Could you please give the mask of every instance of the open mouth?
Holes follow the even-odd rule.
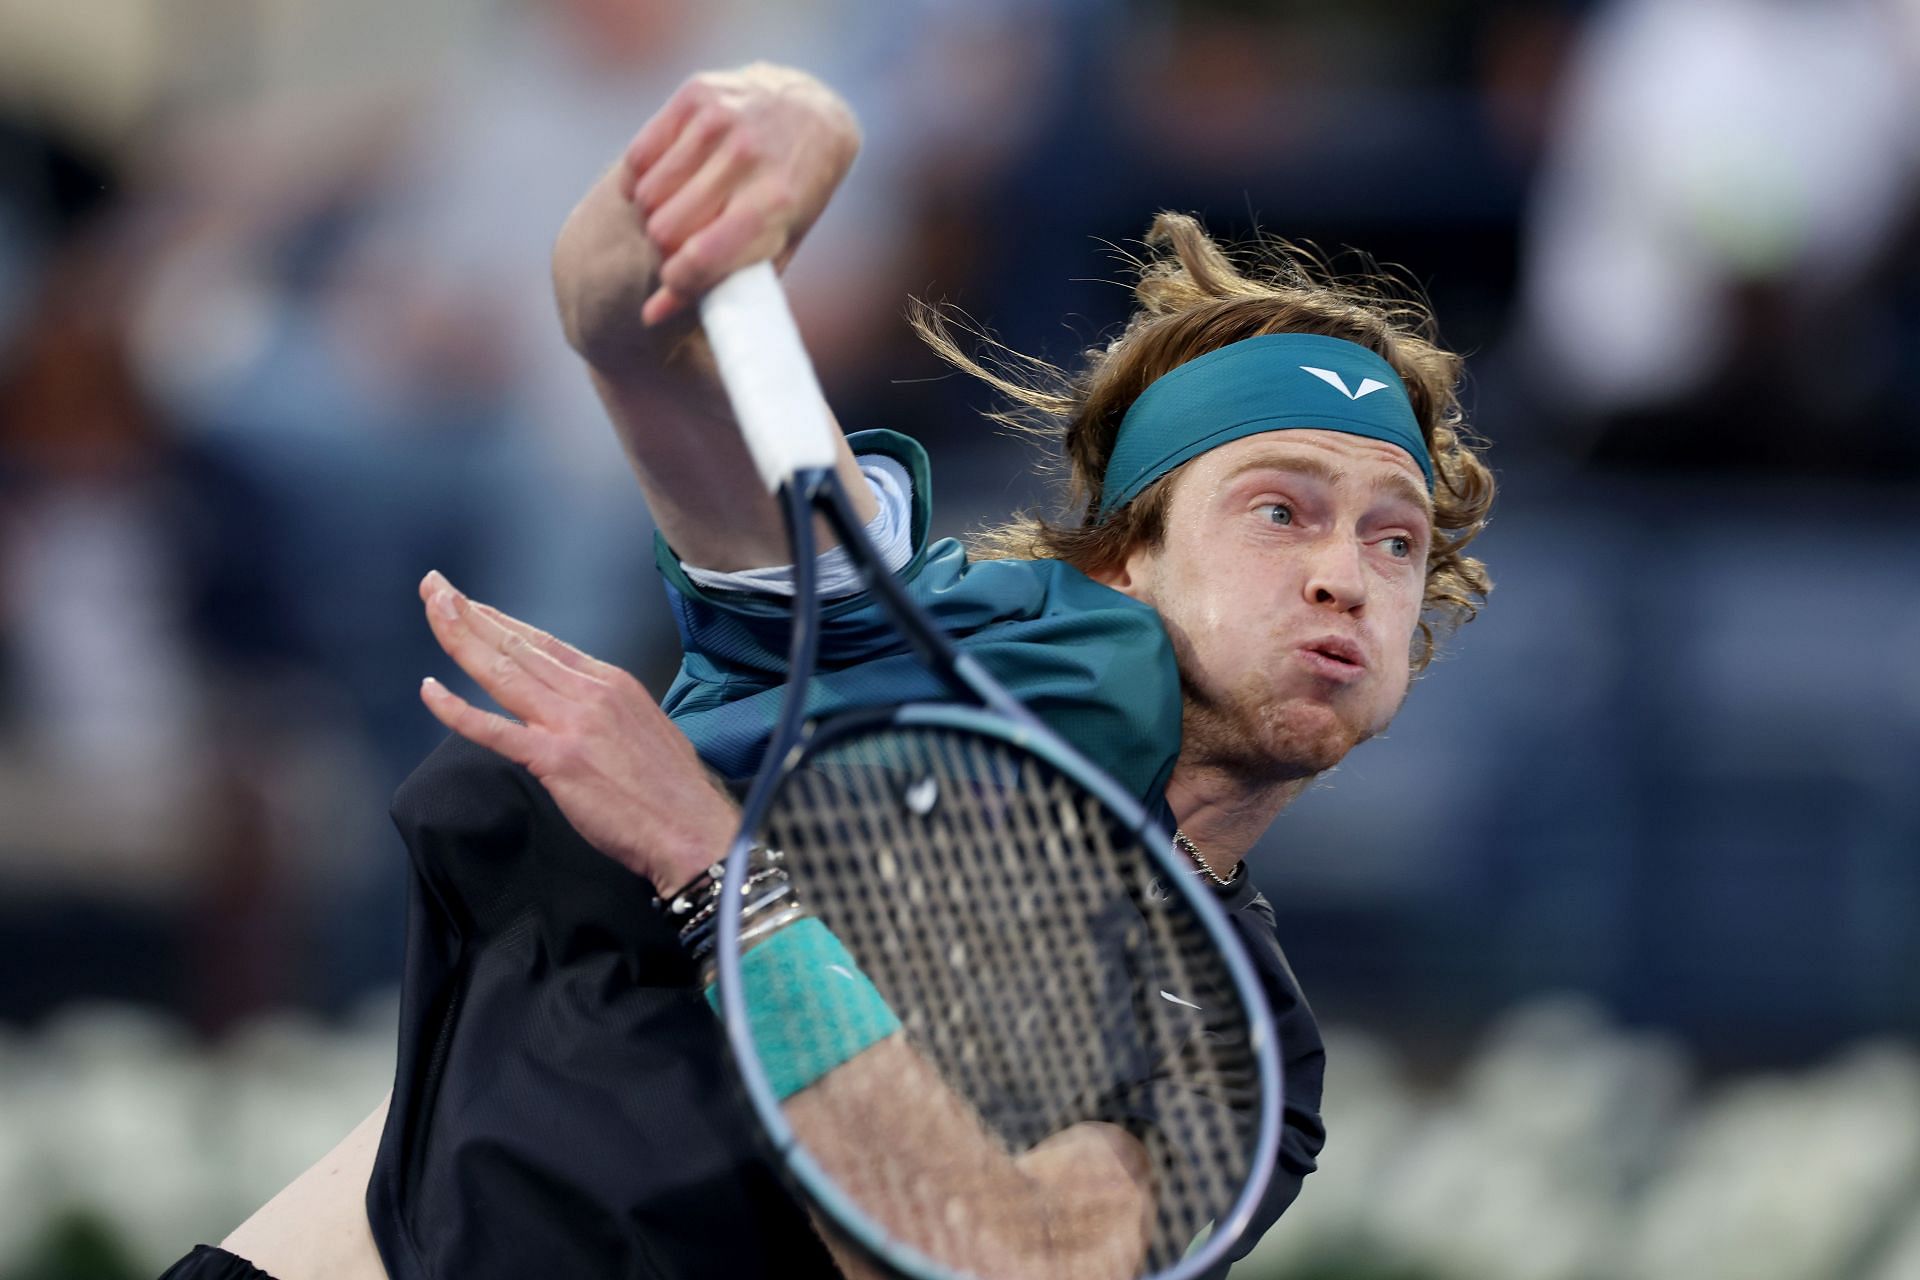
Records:
[[[1363,656],[1357,647],[1346,641],[1332,638],[1314,640],[1303,647],[1308,652],[1343,666],[1359,669],[1366,665]]]
[[[1309,667],[1321,678],[1342,684],[1352,683],[1364,675],[1367,665],[1364,655],[1357,645],[1340,637],[1321,637],[1304,643],[1299,650]]]

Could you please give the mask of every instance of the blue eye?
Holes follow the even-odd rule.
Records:
[[[1260,506],[1261,511],[1271,513],[1270,522],[1277,526],[1286,526],[1292,524],[1293,514],[1291,508],[1284,503],[1267,503]]]
[[[1390,554],[1397,558],[1405,559],[1411,557],[1412,547],[1411,540],[1404,536],[1393,536],[1386,540]]]

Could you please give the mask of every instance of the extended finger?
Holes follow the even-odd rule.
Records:
[[[727,204],[730,186],[751,161],[731,143],[715,147],[698,171],[647,218],[645,228],[647,236],[669,256],[689,238],[719,216]]]
[[[455,592],[465,609],[463,621],[485,642],[501,653],[510,656],[543,684],[571,699],[577,699],[590,694],[600,681],[582,667],[564,659],[563,653],[590,662],[595,661],[553,637],[490,606],[466,598]]]
[[[473,609],[471,603],[447,586],[428,591],[423,585],[429,624],[438,642],[453,660],[503,707],[524,721],[539,724],[554,722],[564,705],[577,699],[579,683],[589,679],[568,669],[533,647],[526,638],[505,630]]]
[[[454,616],[440,615],[447,621],[465,621],[479,639],[498,648],[509,647],[508,635],[517,635],[542,656],[573,673],[596,678],[612,668],[542,630],[495,607],[466,597],[437,570],[432,570],[419,583],[420,596],[432,609],[436,594],[444,590],[452,595],[455,608]],[[531,670],[545,682],[564,692],[580,693],[579,682],[566,679],[539,662]]]
[[[730,124],[729,118],[721,112],[709,109],[697,112],[684,124],[663,156],[638,178],[634,190],[634,203],[647,217],[684,185],[700,168],[719,145]]]
[[[699,98],[690,85],[684,85],[641,128],[630,142],[623,157],[632,178],[637,181],[662,157],[699,106]],[[632,195],[630,186],[622,194]]]
[[[692,300],[676,294],[673,290],[663,286],[655,291],[642,307],[641,314],[642,323],[649,326],[656,325],[681,313]]]
[[[469,607],[487,620],[524,637],[538,652],[571,671],[599,680],[617,668],[574,647],[550,633],[505,613],[493,606],[481,602],[468,600]]]
[[[421,684],[421,698],[431,713],[448,729],[513,761],[525,765],[533,760],[536,743],[533,729],[502,716],[475,707],[430,676]]]

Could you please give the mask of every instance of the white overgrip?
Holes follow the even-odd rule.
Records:
[[[837,460],[835,429],[815,373],[771,263],[763,262],[738,270],[708,293],[701,303],[702,323],[742,436],[765,483],[773,491],[801,468],[832,468]]]

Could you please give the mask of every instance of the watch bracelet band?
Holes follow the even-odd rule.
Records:
[[[748,940],[748,933],[767,913],[783,903],[798,907],[791,884],[784,872],[777,872],[772,878],[749,888],[741,905],[742,945]],[[683,930],[679,937],[681,948],[697,963],[704,963],[718,943],[718,914],[717,909],[698,924]]]
[[[741,888],[742,942],[763,937],[804,914],[794,896],[792,882],[783,865],[783,852],[757,843],[748,852],[747,874]],[[670,897],[654,899],[654,906],[664,911],[675,924],[680,946],[697,964],[706,964],[717,941],[718,912],[723,894],[725,863],[717,861]]]

